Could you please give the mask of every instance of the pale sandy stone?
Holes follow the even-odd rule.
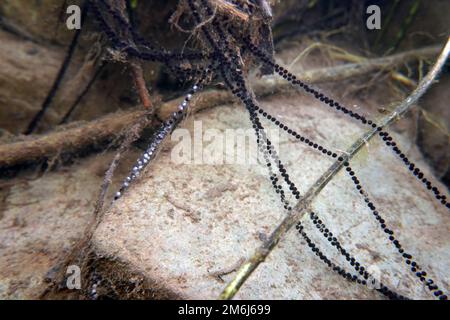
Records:
[[[0,180],[0,299],[36,299],[47,287],[46,279],[54,280],[56,272],[64,258],[83,235],[87,224],[92,220],[93,204],[96,199],[105,169],[111,157],[110,153],[102,156],[95,156],[85,159],[70,167],[63,168],[56,172],[28,174],[26,178],[18,178],[11,180]]]
[[[94,235],[93,244],[98,255],[124,263],[130,270],[138,272],[174,296],[192,299],[215,299],[235,273],[223,275],[223,281],[215,276],[218,272],[230,271],[250,255],[283,217],[284,213],[268,179],[266,169],[261,165],[213,165],[175,164],[171,162],[171,147],[165,149],[137,183],[110,210]],[[431,195],[379,141],[374,141],[353,161],[352,165],[380,211],[406,248],[439,284],[443,288],[448,288],[449,280],[446,270],[450,260],[450,217],[447,210],[436,204]],[[383,272],[382,280],[397,291],[412,298],[433,298],[399,258],[346,175],[342,173],[328,185],[312,206],[346,247],[366,266],[375,265]],[[381,295],[364,287],[350,283],[330,271],[309,249],[293,229],[243,287],[236,298],[253,299],[376,299]],[[275,97],[263,103],[266,109],[306,136],[329,148],[343,150],[364,131],[354,122],[309,99],[294,95],[286,98]],[[280,154],[286,165],[292,179],[303,193],[331,163],[329,159],[280,133]],[[202,112],[192,117],[183,127],[192,130],[194,120],[201,121],[204,130],[213,128],[221,131],[250,127],[247,112],[240,106],[223,106]],[[409,141],[397,135],[399,143],[425,172],[430,172]],[[336,251],[320,238],[315,228],[310,237],[318,240],[327,255],[349,267]],[[313,230],[311,222],[306,222],[307,230]],[[444,191],[445,186],[435,183]]]

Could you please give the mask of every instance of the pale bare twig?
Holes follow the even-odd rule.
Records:
[[[351,146],[347,151],[341,155],[344,161],[335,161],[329,168],[313,185],[298,202],[290,214],[285,217],[268,238],[256,251],[240,268],[232,281],[226,287],[220,295],[220,299],[232,299],[248,278],[267,257],[287,233],[296,223],[304,218],[312,202],[321,191],[340,171],[344,167],[344,163],[349,161],[360,151],[362,147],[378,133],[377,127],[368,131],[354,143]],[[450,37],[435,64],[426,77],[422,80],[414,91],[399,105],[395,108],[393,112],[380,121],[379,127],[384,128],[388,126],[396,121],[413,107],[418,100],[428,89],[436,79],[439,73],[445,64],[450,52]]]

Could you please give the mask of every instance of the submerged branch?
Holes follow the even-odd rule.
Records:
[[[45,135],[31,136],[23,141],[0,145],[0,169],[39,161],[43,159],[52,157],[61,153],[74,153],[114,138],[122,130],[144,115],[146,111],[134,110],[106,116],[104,118],[86,123],[72,123]],[[409,61],[420,58],[429,58],[439,54],[439,47],[433,46],[375,59],[369,59],[359,63],[355,63],[334,67],[305,71],[303,78],[311,84],[344,80],[352,77],[359,76],[378,70],[393,68]],[[211,90],[198,95],[198,99],[193,106],[195,111],[228,103],[234,99],[231,93],[223,91]],[[284,80],[278,80],[270,77],[254,80],[253,87],[257,96],[267,96],[289,88],[288,83]],[[160,119],[165,119],[176,110],[179,101],[175,100],[162,104],[156,113]]]
[[[312,83],[335,82],[381,70],[388,70],[417,59],[426,59],[438,55],[442,46],[438,46],[430,46],[419,49],[415,49],[384,57],[371,59],[366,59],[360,62],[346,64],[338,66],[304,71],[299,79]],[[291,87],[289,83],[283,79],[272,77],[268,77],[257,80],[254,86],[255,92],[260,95],[268,94],[278,90]]]
[[[221,294],[219,299],[232,299],[245,282],[276,246],[279,242],[294,225],[305,216],[306,212],[315,198],[321,191],[340,171],[344,167],[344,163],[350,161],[366,143],[372,139],[379,131],[375,128],[368,131],[361,137],[345,152],[341,156],[343,160],[334,162],[329,168],[313,185],[300,200],[293,209],[291,214],[287,215],[271,234],[267,241],[262,244],[251,257],[250,259],[241,266],[233,280],[227,286]],[[435,81],[438,75],[445,64],[450,52],[450,37],[447,42],[438,59],[433,67],[416,88],[400,105],[396,107],[392,113],[380,121],[379,127],[384,128],[393,123],[412,108],[413,106]]]
[[[70,153],[76,153],[92,146],[99,145],[112,140],[119,135],[121,131],[132,126],[140,118],[144,117],[148,112],[147,110],[131,110],[133,111],[119,112],[87,123],[81,122],[77,125],[74,123],[61,127],[57,130],[47,134],[27,137],[22,141],[0,145],[0,167],[2,169],[19,165],[33,163],[59,154]],[[207,91],[198,97],[193,107],[195,111],[210,107],[216,106],[230,100],[228,93],[219,91]],[[165,119],[174,112],[176,111],[181,100],[177,99],[162,104],[158,109],[156,113],[159,119]]]

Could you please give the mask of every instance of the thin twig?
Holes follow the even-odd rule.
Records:
[[[100,66],[97,67],[97,69],[94,74],[86,85],[82,92],[80,93],[74,102],[66,113],[63,117],[59,124],[60,125],[68,123],[72,115],[80,103],[83,99],[88,93],[94,84],[95,82],[103,71],[106,65],[106,62],[102,62]]]
[[[129,63],[132,73],[132,74],[141,102],[145,109],[151,109],[153,106],[150,95],[147,88],[141,63],[140,62],[136,60]]]
[[[151,111],[147,111],[144,115],[136,120],[132,125],[130,129],[125,132],[123,141],[120,146],[118,151],[114,157],[107,170],[104,177],[101,188],[100,193],[95,206],[94,215],[97,219],[97,223],[100,223],[102,217],[105,199],[108,191],[113,179],[114,173],[122,158],[125,153],[130,149],[132,145],[141,135],[143,130],[152,122],[154,113]],[[95,231],[95,228],[91,229]]]
[[[361,137],[345,152],[341,156],[344,161],[335,161],[329,168],[313,185],[305,194],[296,205],[290,214],[286,216],[282,222],[277,226],[268,239],[256,251],[247,262],[241,266],[233,280],[227,286],[221,294],[219,299],[232,299],[245,282],[256,269],[267,257],[285,235],[298,221],[302,220],[314,199],[321,191],[340,171],[344,167],[344,163],[350,161],[380,130],[375,128],[366,133]],[[380,122],[379,127],[384,128],[395,122],[403,115],[410,110],[413,106],[435,81],[438,75],[445,64],[450,52],[450,37],[447,42],[438,59],[433,67],[424,79],[420,82],[418,86],[400,105],[395,108],[393,112],[386,117]]]
[[[136,59],[128,61],[128,63],[131,69],[134,82],[140,98],[141,102],[145,109],[153,109],[153,104],[152,104],[150,95],[146,85],[144,74],[141,62]],[[127,13],[127,5],[125,0],[120,0],[117,4],[118,9],[122,16],[122,18],[126,20],[131,24],[131,18]],[[130,32],[126,35],[130,38],[133,38],[133,36]]]
[[[63,62],[55,80],[51,88],[38,113],[34,116],[32,120],[29,124],[24,134],[28,135],[32,133],[38,127],[39,123],[42,119],[50,106],[55,96],[61,85],[63,79],[66,73],[73,56],[82,32],[82,28],[76,30],[69,47],[65,58]],[[85,0],[82,10],[82,23],[84,22],[87,12],[88,5],[88,1]]]

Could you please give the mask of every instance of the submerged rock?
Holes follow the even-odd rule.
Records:
[[[251,129],[246,111],[241,106],[223,106],[203,111],[193,116],[183,127],[189,131],[174,131],[177,137],[147,169],[138,182],[120,199],[111,208],[94,234],[93,246],[101,264],[120,264],[120,273],[111,272],[102,276],[113,282],[126,282],[137,274],[153,286],[149,288],[153,297],[165,297],[195,299],[214,299],[234,276],[236,268],[247,259],[283,218],[285,214],[268,178],[265,166],[251,162],[244,164],[206,164],[193,159],[212,144],[230,143],[222,139],[227,129]],[[390,150],[375,139],[352,161],[352,166],[380,212],[403,245],[442,288],[448,288],[447,266],[450,260],[450,217],[447,210],[436,202],[429,191],[416,180]],[[397,292],[412,298],[429,299],[433,297],[399,256],[345,173],[341,172],[323,191],[315,201],[312,207],[347,249],[365,265],[381,275],[381,281]],[[236,297],[242,299],[373,299],[383,297],[373,290],[347,281],[332,271],[312,252],[295,230],[291,230],[269,257],[248,280]],[[344,116],[301,96],[294,95],[289,97],[275,97],[262,103],[265,109],[305,136],[333,150],[345,150],[364,130]],[[303,193],[332,163],[330,159],[279,132],[280,157],[285,164],[291,178]],[[180,163],[178,155],[172,150],[180,150],[180,137],[188,133],[194,141],[194,130],[201,123],[205,134],[202,148],[192,148],[192,162]],[[325,241],[307,217],[304,224],[310,236],[332,260],[352,270],[343,257]],[[421,160],[420,154],[401,136],[394,135],[399,143],[430,178],[429,169]],[[233,149],[242,157],[249,149],[244,144],[234,144]],[[445,190],[438,182],[433,181],[440,189]]]

